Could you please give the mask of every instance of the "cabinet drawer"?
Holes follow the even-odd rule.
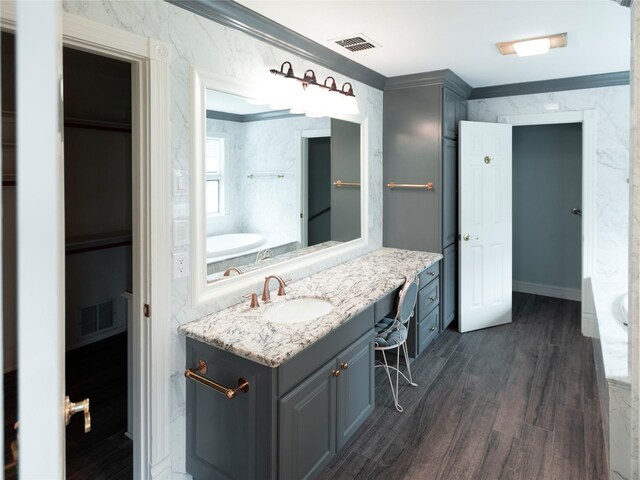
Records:
[[[417,326],[418,330],[418,351],[420,355],[423,352],[429,344],[439,333],[439,318],[440,316],[438,307],[429,313]]]
[[[419,274],[419,288],[423,288],[429,283],[436,278],[439,274],[440,262],[438,261],[430,266],[424,270]]]
[[[418,295],[418,322],[422,321],[427,314],[437,305],[439,304],[440,298],[440,285],[437,281],[431,283],[421,290]]]

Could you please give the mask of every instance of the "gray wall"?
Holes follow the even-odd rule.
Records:
[[[581,218],[571,213],[573,207],[581,208],[581,136],[581,124],[560,124],[513,127],[513,280],[576,289],[581,289]]]

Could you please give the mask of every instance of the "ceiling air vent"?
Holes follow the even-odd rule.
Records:
[[[375,48],[380,46],[362,34],[358,34],[350,37],[331,40],[340,46],[344,47],[352,52],[356,52]]]

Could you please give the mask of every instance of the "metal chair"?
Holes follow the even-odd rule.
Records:
[[[390,383],[396,409],[401,413],[404,409],[399,403],[399,380],[400,374],[411,386],[418,386],[413,381],[409,362],[406,342],[408,336],[409,322],[414,313],[414,308],[416,304],[418,291],[418,280],[415,275],[410,275],[400,291],[396,314],[394,318],[385,318],[379,321],[375,326],[376,337],[374,341],[374,349],[381,352],[384,362],[376,361],[376,368],[380,367],[384,368]],[[387,360],[386,351],[396,349],[396,367],[390,366]],[[408,377],[400,371],[400,348],[403,348]],[[390,370],[396,370],[395,389]]]

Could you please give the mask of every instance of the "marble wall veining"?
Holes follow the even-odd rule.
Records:
[[[271,68],[289,59],[297,72],[312,68],[320,79],[333,75],[339,83],[348,80],[353,83],[360,111],[367,118],[369,155],[367,161],[369,187],[369,246],[362,253],[382,246],[382,92],[264,43],[247,35],[203,18],[160,0],[148,1],[116,0],[84,1],[63,0],[64,12],[76,15],[145,37],[150,37],[166,42],[171,46],[170,111],[172,169],[184,172],[188,179],[190,168],[191,136],[190,129],[190,67],[194,66],[216,75],[240,79],[256,78]],[[191,306],[190,279],[181,279],[172,281],[171,407],[172,479],[190,478],[185,471],[185,388],[182,373],[185,363],[185,340],[177,331],[178,326],[238,302],[239,298],[234,295],[198,308]],[[188,211],[189,199],[189,195],[172,197],[174,211]],[[306,274],[314,273],[350,258],[343,256],[324,263],[313,265]]]
[[[609,87],[473,100],[469,101],[469,120],[475,121],[496,122],[498,116],[588,110],[597,110],[596,154],[597,160],[596,173],[596,275],[606,277],[621,277],[625,282],[628,262],[629,188],[629,142],[630,122],[629,113],[630,91],[629,85]]]

